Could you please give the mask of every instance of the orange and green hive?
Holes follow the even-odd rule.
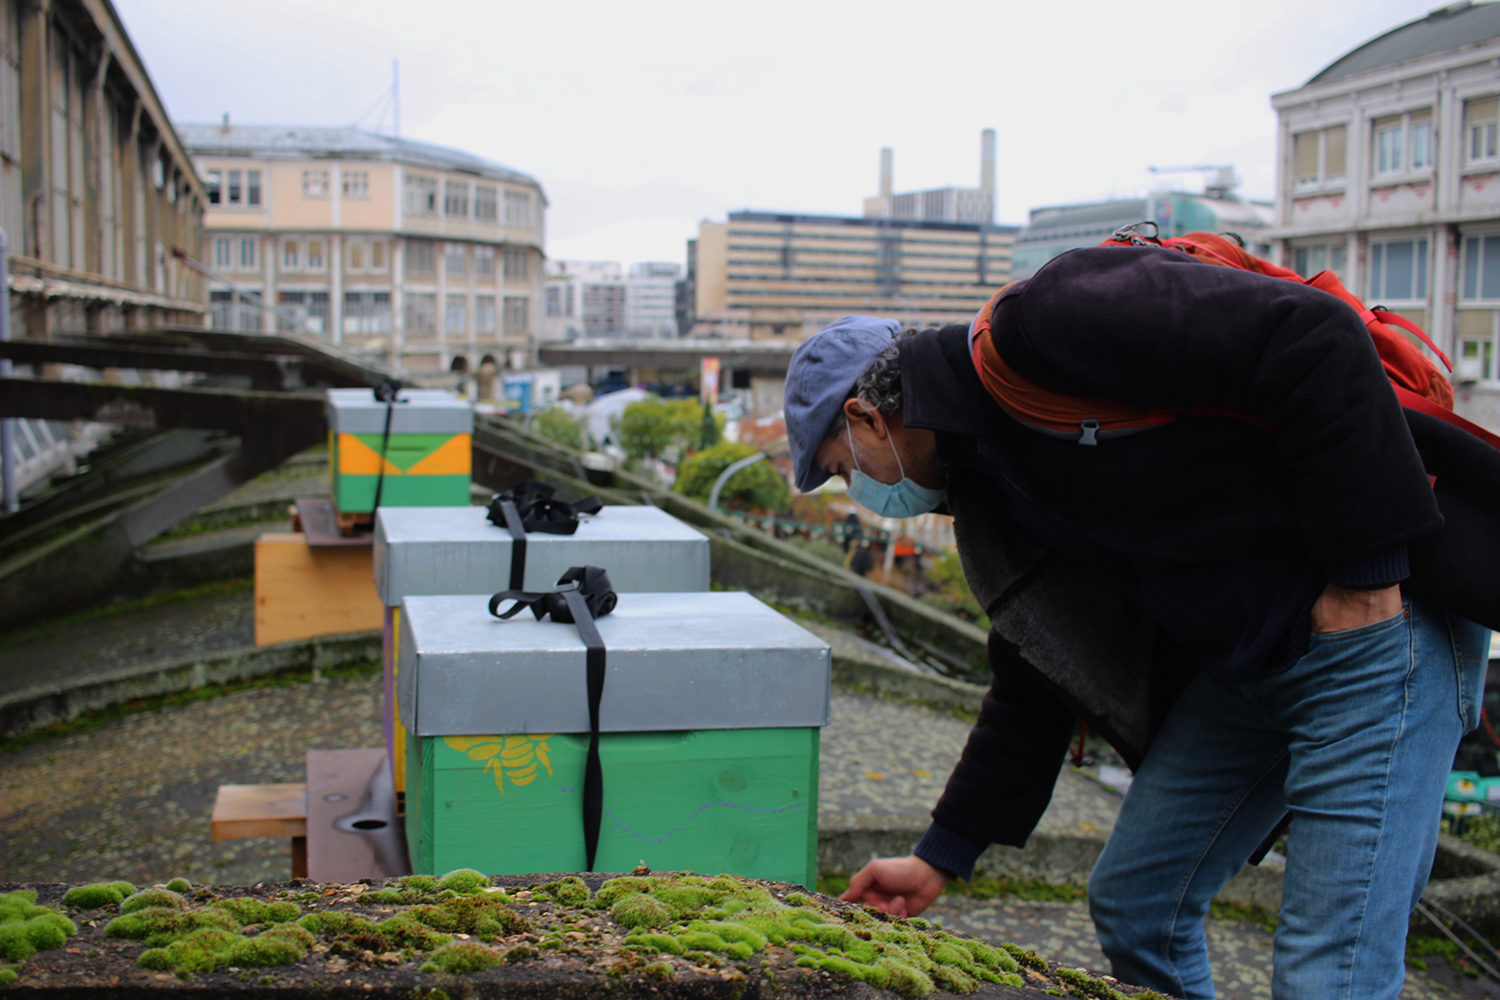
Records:
[[[335,505],[341,514],[369,513],[374,510],[377,482],[384,478],[380,490],[380,506],[469,506],[473,415],[469,403],[444,390],[402,389],[393,405],[377,400],[370,389],[329,389],[328,394],[331,478]],[[390,409],[389,435],[386,431],[388,405]]]

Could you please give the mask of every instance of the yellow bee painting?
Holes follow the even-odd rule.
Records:
[[[539,764],[551,778],[552,772],[547,741],[553,734],[447,737],[443,740],[450,748],[464,753],[472,760],[486,762],[484,770],[492,773],[498,789],[502,795],[506,792],[505,784],[507,777],[511,784],[519,787],[528,785],[537,778]]]

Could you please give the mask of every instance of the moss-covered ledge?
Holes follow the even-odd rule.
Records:
[[[462,869],[440,878],[413,876],[380,884],[315,884],[304,881],[247,888],[195,886],[181,879],[151,888],[109,881],[85,886],[0,884],[0,994],[41,997],[177,995],[214,996],[263,992],[279,998],[388,997],[415,1000],[500,997],[921,997],[925,996],[1151,998],[1160,996],[1045,960],[1031,951],[951,933],[919,920],[904,920],[782,883],[687,874],[485,876]]]

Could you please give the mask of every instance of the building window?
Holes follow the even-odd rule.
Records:
[[[1463,263],[1462,299],[1466,301],[1500,300],[1500,235],[1467,237],[1464,241]]]
[[[239,170],[219,171],[207,171],[207,189],[209,204],[233,207],[258,207],[261,203],[261,170],[243,171]]]
[[[504,301],[504,314],[503,318],[504,330],[507,336],[521,336],[529,333],[529,298],[520,296],[505,296]]]
[[[278,303],[281,308],[277,328],[283,332],[307,332],[322,335],[327,329],[329,311],[327,291],[285,291],[278,293]]]
[[[545,304],[546,316],[550,318],[562,316],[562,285],[551,285],[546,290],[546,299]]]
[[[467,300],[465,295],[446,295],[444,319],[444,331],[451,334],[467,333]]]
[[[468,214],[468,183],[447,181],[444,186],[444,211],[447,216],[467,218]]]
[[[1304,133],[1293,136],[1293,186],[1304,186],[1342,180],[1346,174],[1347,152],[1347,126],[1340,125]]]
[[[491,295],[478,295],[475,299],[475,329],[477,334],[492,334],[496,332],[496,319],[495,296]]]
[[[222,185],[222,172],[217,170],[206,172],[206,189],[209,205],[221,205]]]
[[[1403,123],[1399,115],[1389,119],[1383,119],[1375,123],[1375,173],[1380,174],[1400,172],[1405,169],[1402,153]]]
[[[387,243],[382,240],[371,241],[370,248],[370,270],[375,271],[384,271],[387,267]]]
[[[239,245],[239,267],[243,270],[255,270],[257,266],[257,256],[258,240],[254,238],[241,238]]]
[[[228,180],[227,193],[227,203],[236,206],[242,204],[243,191],[242,186],[242,180],[243,172],[238,170],[227,171]]]
[[[506,247],[504,251],[504,276],[509,279],[524,279],[528,278],[530,252],[528,248]]]
[[[369,176],[368,171],[358,170],[341,170],[341,188],[343,197],[353,199],[367,199],[369,195]]]
[[[413,215],[435,217],[438,213],[438,185],[436,179],[417,175],[406,175],[404,193],[404,211]]]
[[[1369,299],[1376,302],[1412,300],[1425,300],[1427,293],[1428,240],[1421,239],[1370,244],[1370,259]]]
[[[295,271],[300,269],[300,243],[295,240],[284,240],[282,244],[282,270],[289,271]]]
[[[256,207],[261,204],[261,170],[251,170],[246,173],[247,206]]]
[[[405,242],[405,270],[408,275],[430,275],[435,274],[435,257],[433,241],[412,239]]]
[[[565,318],[573,318],[575,314],[575,286],[570,284],[565,287],[564,308],[564,314]]]
[[[321,271],[325,268],[324,253],[324,243],[320,240],[308,240],[306,254],[306,268],[311,271]]]
[[[1491,97],[1482,99],[1466,101],[1464,107],[1464,128],[1466,160],[1470,163],[1493,161],[1500,157],[1500,121],[1500,98]]]
[[[232,266],[232,244],[229,238],[219,238],[214,241],[214,267],[219,268],[228,268]]]
[[[1411,168],[1415,170],[1431,168],[1434,162],[1433,141],[1433,125],[1429,111],[1422,118],[1413,115],[1410,125]]]
[[[464,244],[455,242],[447,242],[445,250],[445,268],[447,276],[462,277],[466,272],[466,248]]]
[[[323,198],[329,196],[329,172],[325,170],[303,170],[302,175],[302,197],[307,198]]]
[[[404,310],[404,329],[407,336],[427,336],[436,332],[436,295],[429,293],[406,293],[403,298]]]
[[[344,293],[344,307],[342,323],[344,333],[353,335],[388,333],[391,329],[391,315],[390,292],[353,291]]]
[[[494,186],[476,185],[475,192],[475,218],[479,221],[493,223],[497,221],[497,190]]]
[[[1496,368],[1495,346],[1496,342],[1496,319],[1500,314],[1493,310],[1459,309],[1456,314],[1456,330],[1457,354],[1454,375],[1460,381],[1493,380],[1500,376]]]
[[[357,240],[350,240],[346,248],[346,272],[362,272],[365,268],[366,255],[364,242]]]
[[[532,228],[531,213],[531,199],[529,193],[506,191],[504,196],[505,214],[505,225],[514,228],[528,229]]]
[[[493,279],[495,274],[495,247],[484,245],[477,245],[473,248],[474,254],[474,269],[476,276],[482,279]]]
[[[1293,269],[1304,278],[1309,278],[1325,270],[1330,270],[1342,279],[1345,271],[1346,247],[1343,242],[1294,247],[1293,252]]]

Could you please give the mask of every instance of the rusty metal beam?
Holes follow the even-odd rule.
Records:
[[[69,364],[92,368],[126,368],[244,375],[250,377],[253,389],[281,391],[301,387],[304,358],[298,355],[273,355],[144,346],[118,342],[111,338],[71,338],[66,340],[22,340],[0,341],[0,357],[22,364]]]

